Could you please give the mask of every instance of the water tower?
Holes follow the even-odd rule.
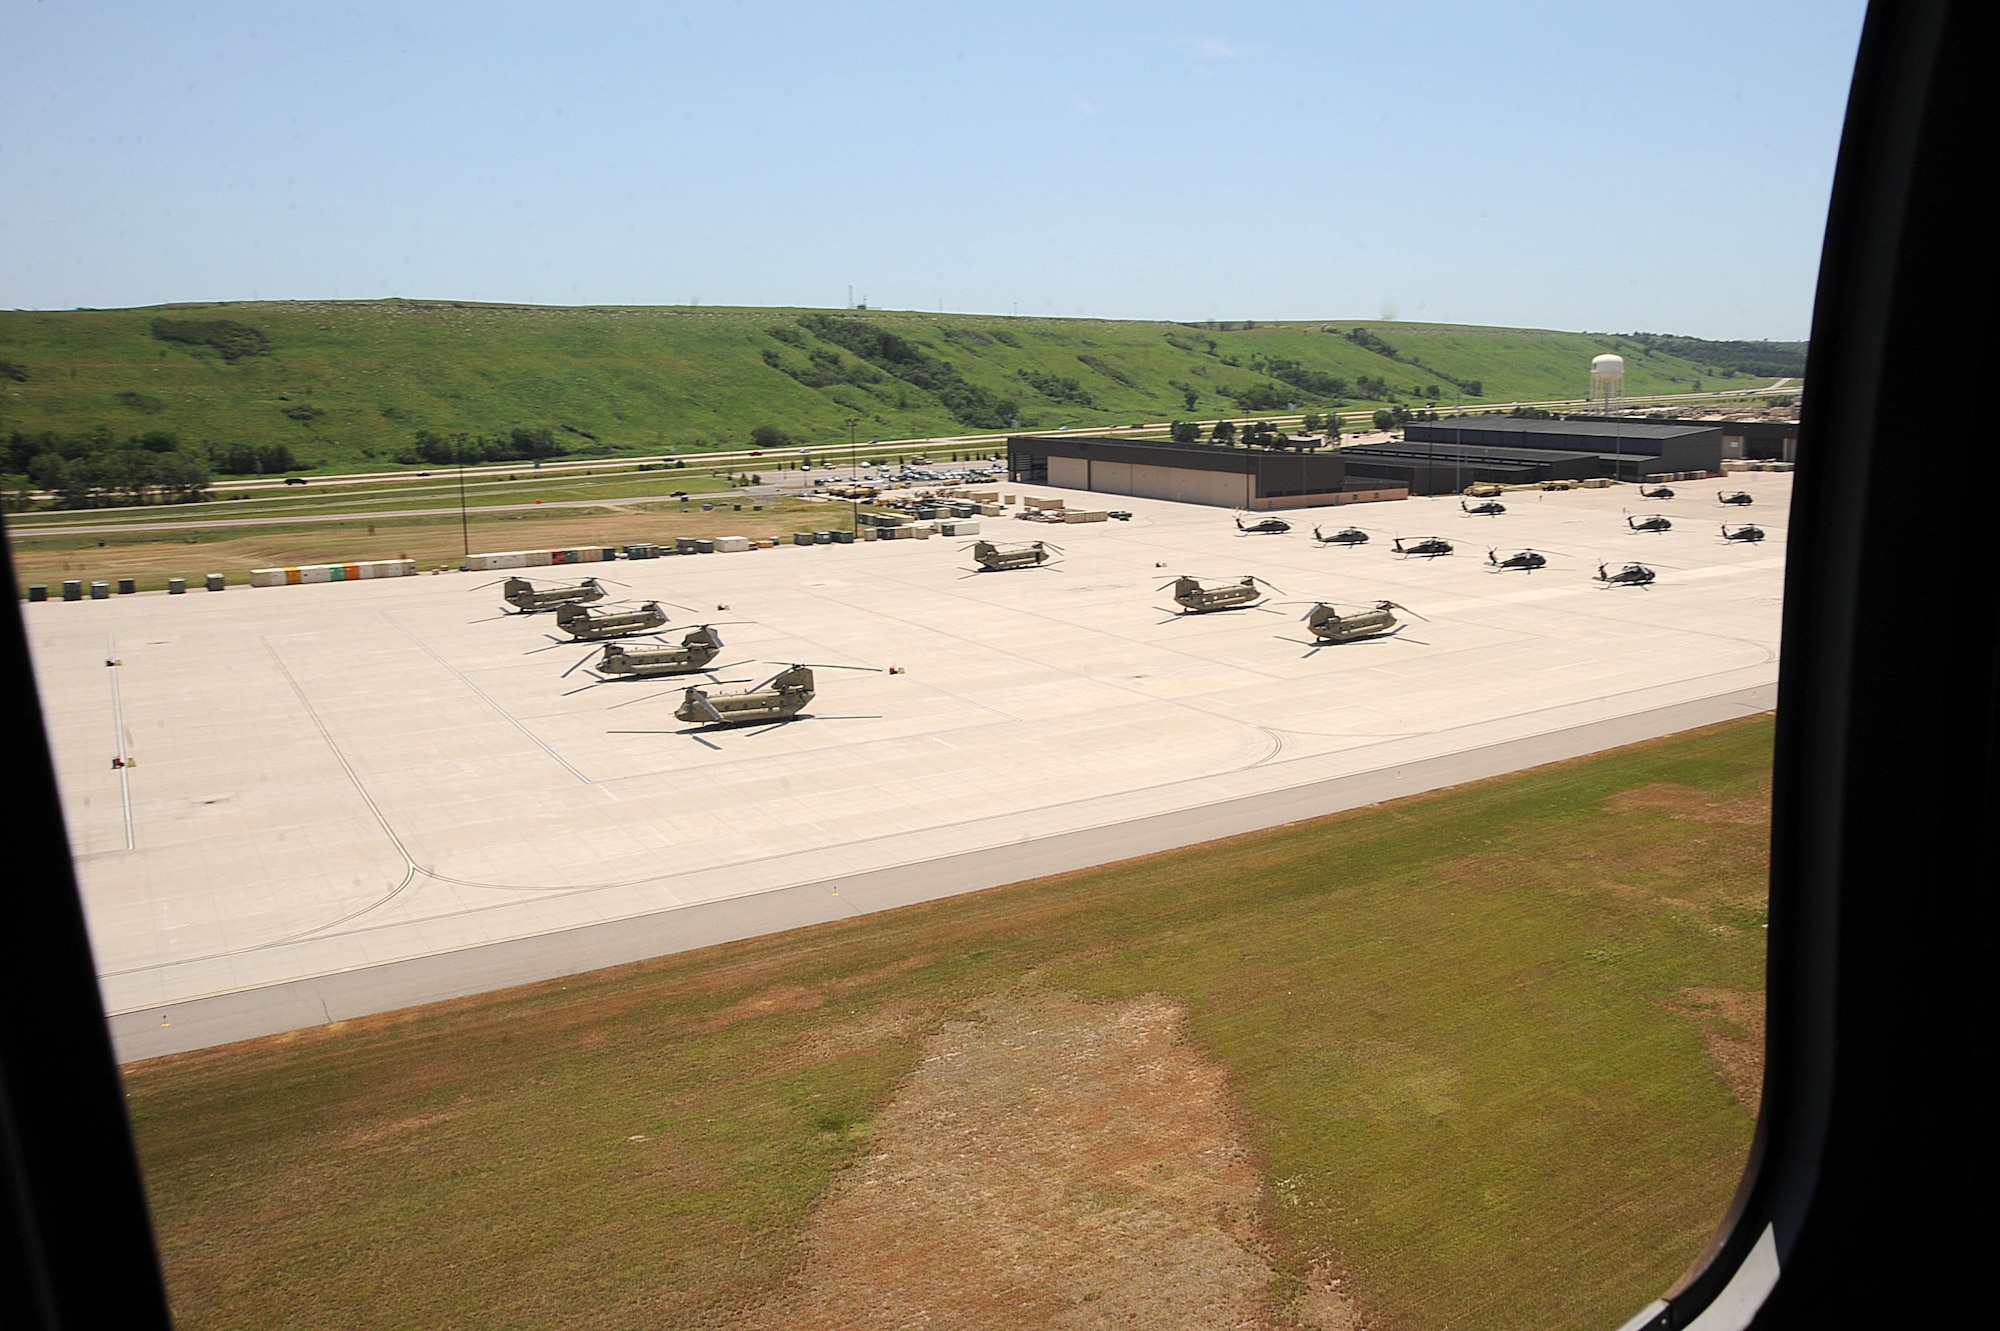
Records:
[[[1594,357],[1590,370],[1590,408],[1596,414],[1611,414],[1622,404],[1625,362],[1618,354],[1606,353]]]

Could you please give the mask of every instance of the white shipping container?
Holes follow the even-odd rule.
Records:
[[[752,546],[750,539],[742,536],[731,535],[717,537],[714,541],[714,547],[717,552],[739,552],[751,550]]]

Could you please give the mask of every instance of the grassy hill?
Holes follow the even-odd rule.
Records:
[[[388,300],[369,302],[272,302],[64,312],[0,311],[0,437],[171,435],[217,459],[232,444],[276,456],[281,445],[304,469],[413,464],[418,430],[496,439],[544,430],[571,454],[608,455],[742,445],[757,425],[772,425],[805,442],[846,441],[849,419],[862,439],[1128,422],[1403,402],[1415,405],[1577,396],[1592,356],[1609,349],[1625,355],[1632,394],[1752,387],[1804,359],[1801,345],[1709,343],[1683,338],[1379,322],[1186,324],[871,311],[697,308],[557,308]]]

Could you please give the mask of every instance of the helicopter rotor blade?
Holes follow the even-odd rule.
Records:
[[[598,650],[594,649],[587,653],[574,664],[563,672],[559,678],[565,678],[594,658],[601,654]]]
[[[606,710],[616,710],[635,704],[647,702],[667,695],[674,690],[663,690],[614,703]]]
[[[1426,622],[1430,622],[1428,618],[1399,603],[1389,602],[1388,604],[1395,609],[1400,610],[1421,621]]]

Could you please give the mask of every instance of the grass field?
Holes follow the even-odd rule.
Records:
[[[1156,1000],[1183,1014],[1188,1041],[1226,1072],[1227,1101],[1264,1183],[1256,1222],[1276,1273],[1275,1306],[1313,1270],[1338,1272],[1371,1326],[1394,1329],[1605,1327],[1663,1291],[1696,1254],[1726,1206],[1751,1139],[1761,1042],[1770,720],[1762,718],[1203,847],[527,988],[129,1067],[125,1080],[178,1322],[185,1327],[522,1326],[722,1326],[773,1298],[798,1265],[817,1205],[876,1148],[874,1134],[933,1034],[1043,1002]]]
[[[641,473],[516,473],[517,479],[483,481],[466,488],[468,522],[461,527],[456,482],[442,478],[393,484],[329,486],[248,493],[241,502],[15,515],[8,523],[19,596],[33,583],[55,588],[65,579],[102,580],[135,579],[140,591],[164,590],[169,577],[184,577],[196,587],[207,572],[223,572],[232,585],[244,585],[252,568],[406,557],[423,569],[460,565],[469,542],[472,552],[655,542],[722,535],[786,537],[794,531],[850,525],[846,505],[818,503],[732,487],[720,477],[692,469]],[[688,491],[690,499],[675,503],[664,498],[676,491]],[[259,526],[220,525],[253,518]]]
[[[335,470],[391,465],[419,429],[496,435],[517,426],[549,427],[571,451],[590,457],[745,444],[753,427],[770,423],[811,444],[846,443],[850,426],[864,439],[952,435],[971,427],[934,392],[892,375],[873,375],[844,350],[803,327],[799,309],[551,308],[389,300],[372,302],[268,302],[98,311],[0,311],[0,432],[83,434],[102,424],[116,436],[166,429],[189,441],[288,446],[311,467]],[[1629,337],[1551,331],[1352,321],[1194,327],[1170,323],[864,311],[848,315],[908,339],[975,388],[1017,403],[1022,428],[1240,415],[1232,394],[1279,383],[1274,360],[1350,381],[1348,402],[1411,401],[1435,385],[1444,404],[1579,396],[1591,357],[1608,349],[1625,355],[1632,394],[1756,387],[1769,379],[1651,350]],[[162,314],[179,320],[228,319],[255,327],[269,349],[230,360],[206,348],[156,340],[150,329]],[[1326,407],[1337,399],[1286,388],[1302,408]],[[1382,340],[1395,357],[1347,336],[1357,327]],[[1384,380],[1380,395],[1360,390],[1363,376]]]

